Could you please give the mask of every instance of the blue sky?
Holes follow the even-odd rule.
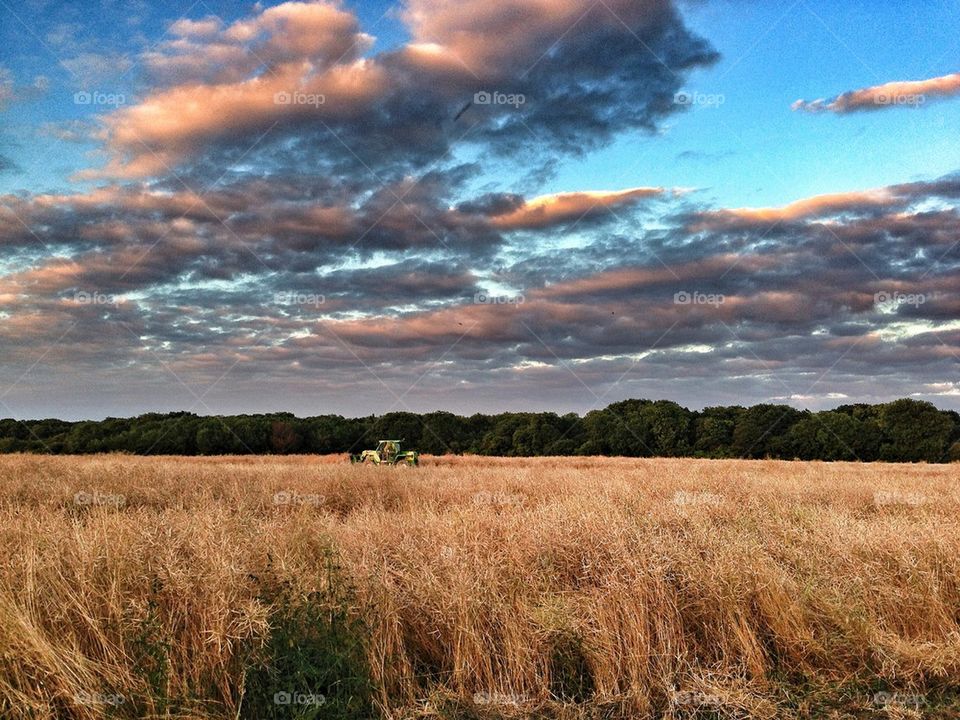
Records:
[[[383,393],[398,408],[577,410],[630,396],[668,397],[692,406],[773,400],[813,407],[910,395],[957,406],[956,197],[960,117],[960,5],[944,2],[712,2],[539,0],[531,4],[506,2],[198,3],[29,2],[14,6],[0,1],[0,327],[4,415],[87,417],[189,407],[201,412],[286,409],[357,414],[382,409]],[[523,95],[521,106],[474,103],[479,91]],[[675,295],[696,292],[723,300],[705,307],[678,307]],[[286,91],[324,98],[309,109],[276,103]],[[478,294],[505,298],[500,305],[476,301]]]
[[[845,2],[754,3],[724,1],[687,3],[681,8],[689,26],[708,39],[723,56],[715,66],[693,73],[684,85],[689,91],[723,96],[722,105],[699,107],[670,119],[658,136],[632,132],[584,160],[568,161],[551,184],[555,191],[638,184],[704,188],[720,204],[783,204],[797,197],[875,186],[946,174],[960,166],[960,149],[953,132],[960,124],[960,102],[941,102],[906,113],[880,113],[816,119],[789,110],[794,100],[837,95],[846,89],[881,84],[891,78],[920,79],[955,72],[960,48],[960,6],[944,2],[885,3]],[[50,78],[51,89],[8,109],[6,154],[25,171],[0,175],[0,192],[72,190],[71,173],[89,166],[97,143],[73,144],[35,133],[43,124],[93,118],[98,108],[70,103],[75,80],[60,63],[72,56],[57,44],[58,33],[68,33],[75,45],[135,61],[137,54],[161,41],[169,24],[186,11],[193,19],[215,14],[227,20],[240,18],[246,5],[212,1],[165,3],[163,8],[134,4],[129,15],[117,4],[92,2],[27,5],[12,12],[6,8],[2,30],[3,62],[19,83],[29,85],[39,76]],[[394,2],[348,2],[377,41],[376,51],[400,46],[409,37]],[[138,74],[135,67],[104,77],[104,90],[136,97]],[[518,179],[506,173],[497,180],[507,187]]]

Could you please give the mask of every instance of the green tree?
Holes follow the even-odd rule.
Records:
[[[807,414],[789,406],[781,405],[761,404],[749,408],[740,415],[734,430],[732,449],[735,456],[748,458],[783,457],[787,455],[784,441],[789,429]]]
[[[734,457],[733,445],[734,431],[739,418],[745,411],[744,407],[736,406],[729,407],[708,407],[696,415],[694,422],[694,453],[699,456],[722,458]]]
[[[660,400],[641,408],[640,413],[645,419],[653,440],[653,452],[660,456],[685,456],[690,454],[691,447],[693,420],[693,413],[674,402],[670,401]]]
[[[954,431],[952,418],[935,407],[931,403],[909,399],[902,399],[880,406],[879,423],[883,436],[883,442],[880,453],[880,459],[897,462],[942,462],[947,454]]]
[[[196,443],[198,451],[201,455],[216,455],[229,453],[232,448],[231,435],[223,420],[219,418],[205,418],[201,423],[197,431]]]
[[[878,426],[871,421],[864,422],[848,414],[832,411],[813,414],[803,418],[791,427],[786,436],[784,445],[787,456],[805,460],[849,461],[858,460],[868,461],[876,459],[880,449],[881,436]]]

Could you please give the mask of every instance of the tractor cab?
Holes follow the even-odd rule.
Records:
[[[401,440],[382,440],[378,442],[376,450],[379,454],[382,462],[392,462],[398,454]]]
[[[388,465],[398,467],[416,467],[419,463],[419,454],[415,451],[401,451],[402,440],[380,440],[374,450],[364,450],[361,454],[351,455],[351,462],[362,464],[368,463],[376,465]]]

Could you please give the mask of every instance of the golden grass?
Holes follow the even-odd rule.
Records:
[[[275,578],[305,593],[324,587],[324,549],[331,543],[355,592],[350,612],[365,621],[370,640],[367,650],[384,714],[429,716],[450,703],[500,715],[545,711],[571,718],[600,707],[624,717],[688,717],[701,706],[731,717],[804,717],[803,701],[788,710],[784,687],[863,687],[850,701],[897,718],[916,711],[900,703],[878,709],[869,687],[923,696],[960,685],[960,482],[957,467],[695,460],[426,458],[418,470],[350,466],[344,457],[142,458],[124,456],[48,457],[0,457],[0,716],[96,718],[125,707],[104,705],[103,687],[140,699],[140,714],[164,715],[144,681],[144,648],[160,642],[169,654],[164,693],[199,701],[180,716],[235,718],[244,690],[243,651],[268,635],[272,608],[262,597],[263,578]],[[585,668],[592,684],[589,700],[576,708],[557,699],[558,653]],[[155,628],[155,638],[144,641],[144,628]]]

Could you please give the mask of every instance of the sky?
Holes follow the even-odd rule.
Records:
[[[277,3],[0,0],[0,417],[81,419],[183,410],[204,414],[282,411],[353,416],[401,410],[586,412],[629,397],[674,400],[689,407],[775,402],[816,409],[909,396],[960,409],[960,4],[947,0],[901,2],[704,0],[429,0]]]

